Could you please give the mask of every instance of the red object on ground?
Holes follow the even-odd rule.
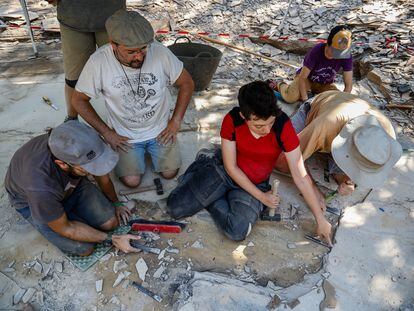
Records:
[[[150,231],[156,233],[181,233],[182,230],[180,226],[176,225],[151,224],[135,223],[132,226],[132,230],[135,231]]]
[[[185,227],[185,223],[174,221],[154,221],[143,219],[134,219],[129,222],[130,227],[134,231],[149,231],[157,233],[180,233]]]

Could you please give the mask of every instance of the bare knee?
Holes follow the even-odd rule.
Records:
[[[117,219],[115,216],[113,217],[100,226],[100,230],[101,229],[105,231],[109,231],[115,229],[119,224]]]
[[[179,169],[175,169],[177,170],[173,170],[162,172],[161,171],[161,176],[166,179],[170,179],[174,178],[177,174]]]
[[[124,176],[119,178],[122,183],[126,186],[132,188],[138,187],[141,181],[141,176],[139,175],[133,175],[129,176]]]

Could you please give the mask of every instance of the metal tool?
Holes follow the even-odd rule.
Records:
[[[268,207],[267,210],[268,212],[266,216],[266,212],[262,214],[261,219],[267,221],[281,221],[282,219],[281,215],[280,213],[276,213],[277,207],[276,205],[275,207],[271,208]],[[277,178],[273,181],[273,185],[272,190],[273,195],[277,195],[278,193],[278,189],[280,182]]]
[[[142,250],[146,252],[155,254],[159,255],[160,254],[161,250],[157,248],[151,247],[144,245],[139,242],[135,240],[130,240],[130,245],[135,248]]]
[[[156,188],[156,191],[157,195],[161,195],[164,194],[163,186],[161,182],[160,178],[155,178],[153,181]]]
[[[275,197],[278,193],[278,188],[280,184],[280,181],[277,179],[276,178],[273,182],[273,186],[272,191],[273,195],[275,195]],[[276,206],[272,208],[269,208],[269,216],[271,217],[275,215],[277,206]]]
[[[22,8],[26,23],[27,30],[29,34],[33,48],[34,52],[34,56],[37,57],[38,55],[38,53],[37,48],[35,43],[34,38],[33,32],[31,26],[30,18],[25,0],[20,0],[20,3]]]
[[[281,214],[277,213],[272,216],[269,215],[269,212],[268,214],[264,213],[261,216],[261,220],[266,221],[276,221],[278,222],[282,220]]]
[[[42,96],[43,101],[48,105],[52,107],[52,108],[57,111],[60,109],[57,106],[52,103],[50,99],[46,96]]]
[[[330,207],[326,207],[326,211],[332,214],[339,216],[341,216],[341,211],[337,208]]]
[[[150,290],[146,288],[134,281],[132,282],[132,286],[133,286],[140,291],[146,295],[150,297],[156,301],[159,302],[163,301],[162,300],[162,298],[154,293]]]
[[[155,185],[151,185],[149,186],[141,186],[133,189],[119,190],[119,194],[124,196],[127,195],[132,194],[145,192],[154,190],[158,190],[157,189]]]
[[[309,235],[305,235],[305,238],[313,242],[323,246],[326,247],[331,250],[333,248],[321,240],[317,237],[313,237]]]

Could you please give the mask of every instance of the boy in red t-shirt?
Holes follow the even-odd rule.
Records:
[[[312,211],[318,224],[317,234],[330,244],[331,226],[323,214],[324,202],[304,167],[298,138],[288,116],[278,107],[276,98],[272,90],[265,82],[257,81],[241,87],[238,96],[239,106],[232,109],[224,118],[220,134],[222,142],[221,149],[213,150],[206,153],[199,153],[184,175],[180,176],[177,188],[173,190],[168,198],[167,206],[170,214],[176,218],[189,217],[204,208],[208,210],[214,220],[227,237],[233,240],[243,240],[249,234],[253,224],[257,221],[265,206],[270,207],[276,207],[279,202],[279,197],[272,194],[269,184],[269,178],[279,154],[284,151],[294,180]]]

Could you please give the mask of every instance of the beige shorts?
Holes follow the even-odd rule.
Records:
[[[68,80],[77,80],[85,64],[91,55],[95,52],[96,48],[108,43],[108,36],[106,31],[96,32],[80,32],[60,24],[61,37],[62,43],[62,49],[64,65],[65,78]]]
[[[296,76],[293,81],[289,84],[282,82],[278,84],[278,88],[281,95],[285,102],[289,104],[292,104],[300,100],[299,80],[299,76]],[[309,79],[306,79],[306,85],[307,91],[311,91],[314,94],[318,94],[327,91],[334,90],[338,90],[334,84],[322,84],[310,81]]]

